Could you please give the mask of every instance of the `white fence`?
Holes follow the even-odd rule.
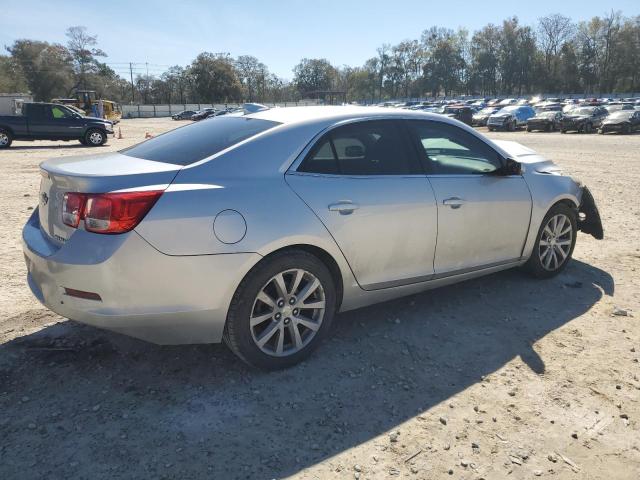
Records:
[[[188,103],[184,104],[170,104],[156,105],[134,104],[122,104],[122,114],[123,118],[142,118],[167,117],[185,110],[201,110],[207,108],[223,109],[229,107],[241,107],[242,104],[231,103],[227,104],[211,104],[199,103],[191,104]],[[287,106],[298,106],[317,105],[321,102],[309,101],[301,101],[299,102],[265,103],[265,105],[286,107]]]

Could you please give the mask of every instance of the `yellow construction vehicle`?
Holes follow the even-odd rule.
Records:
[[[66,105],[70,105],[80,109],[88,116],[103,118],[111,121],[115,124],[119,122],[122,116],[122,111],[119,103],[103,99],[98,99],[95,91],[91,90],[76,90],[76,98],[56,98],[51,100],[52,103],[58,103]]]

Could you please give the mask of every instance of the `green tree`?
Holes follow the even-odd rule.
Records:
[[[16,63],[14,58],[9,56],[0,55],[0,92],[25,93],[29,90],[25,79],[20,68]]]
[[[242,88],[232,61],[227,54],[216,54],[208,52],[204,52],[199,54],[189,67],[189,75],[192,79],[192,83],[194,92],[197,96],[198,100],[210,103],[218,102],[239,101],[242,95]]]
[[[73,84],[73,72],[71,66],[70,55],[67,49],[62,45],[32,40],[17,40],[7,49],[11,54],[14,63],[20,70],[30,91],[37,101],[49,101],[56,96],[65,96]]]
[[[293,68],[294,76],[294,83],[300,95],[305,96],[314,92],[331,90],[336,71],[327,59],[313,59],[303,58],[298,65]]]

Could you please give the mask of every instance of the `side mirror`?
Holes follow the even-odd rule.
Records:
[[[504,168],[504,174],[507,175],[521,175],[522,173],[522,164],[513,159],[507,157],[506,162]]]
[[[356,145],[350,145],[352,146],[347,146],[345,149],[345,156],[349,158],[354,158],[363,157],[364,155],[364,149],[362,146]]]

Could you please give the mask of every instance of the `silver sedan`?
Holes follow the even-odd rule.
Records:
[[[299,107],[269,109],[213,119],[182,127],[119,152],[46,161],[41,166],[40,204],[24,227],[23,240],[30,289],[45,306],[67,318],[161,344],[225,342],[247,364],[269,369],[286,367],[305,359],[327,334],[336,313],[514,267],[525,266],[535,277],[548,278],[562,272],[571,258],[579,229],[601,239],[604,231],[590,191],[531,150],[513,142],[492,141],[461,123],[440,115],[394,109],[349,107]]]

